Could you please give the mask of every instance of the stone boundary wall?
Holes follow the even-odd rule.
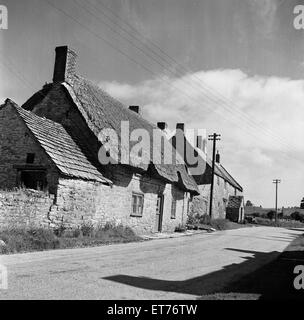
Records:
[[[11,191],[0,190],[0,228],[11,227],[18,227],[41,226],[48,226],[48,216],[54,201],[54,195],[50,195],[44,192],[24,189],[9,190]]]

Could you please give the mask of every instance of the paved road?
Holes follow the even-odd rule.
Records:
[[[6,266],[8,270],[8,290],[0,290],[0,299],[194,299],[202,294],[211,293],[229,282],[247,274],[275,258],[295,237],[304,232],[294,230],[265,227],[257,227],[232,230],[221,232],[169,239],[165,239],[142,242],[81,249],[60,250],[22,254],[7,256],[0,256],[0,263]]]

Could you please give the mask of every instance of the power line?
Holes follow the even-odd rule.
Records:
[[[167,63],[167,58],[166,60],[159,54],[149,47],[139,38],[134,36],[134,32],[131,33],[122,27],[110,18],[106,13],[90,3],[93,8],[102,14],[113,23],[126,33],[132,38],[143,44],[143,46],[148,48],[148,54],[136,45],[135,47],[149,57],[154,61],[159,64],[163,67],[167,69],[171,73],[173,72],[149,54],[150,51],[154,53],[158,57]],[[251,118],[246,114],[237,110],[239,109],[237,107],[233,112],[234,114],[238,114],[251,124],[251,127],[256,129],[261,130],[271,135],[272,139],[274,138],[278,140],[281,144],[285,144],[289,149],[290,145],[278,136],[274,135],[274,133],[266,128],[261,126],[257,123],[253,122]],[[203,84],[201,87],[205,90],[212,94],[214,97],[206,97],[210,101],[219,103],[218,101],[226,103],[224,100],[230,101],[230,104],[235,106],[235,103],[226,97],[217,92],[213,92],[214,90],[207,87],[201,79],[199,79],[194,73],[194,76],[199,82]],[[193,73],[193,71],[185,67],[178,63],[175,59],[171,57],[167,54],[157,45],[148,39],[147,38],[147,42],[150,43],[160,51],[168,58],[179,66],[181,66],[184,71]],[[75,0],[74,0],[77,4],[87,12],[106,25],[114,32],[119,35],[125,40],[131,42],[127,39],[97,16],[86,8],[82,6]],[[141,36],[142,36],[140,32],[129,24],[123,20],[106,6],[101,3],[98,4],[107,10],[114,16],[120,20],[131,29]],[[220,100],[211,100],[215,98]],[[228,106],[230,112],[232,111]],[[135,44],[132,42],[133,46]]]
[[[62,13],[70,18],[83,27],[89,32],[93,34],[97,37],[106,42],[115,50],[117,50],[129,59],[134,63],[140,66],[146,70],[147,71],[157,76],[157,74],[131,57],[125,53],[120,49],[111,44],[110,42],[102,37],[101,37],[76,19],[72,16],[67,13],[63,10],[53,5],[49,0],[45,0],[47,3]],[[292,153],[294,151],[290,148],[288,143],[281,142],[283,141],[283,140],[274,136],[271,136],[272,139],[277,139],[279,143],[283,145],[285,144],[285,148],[289,149]],[[217,113],[224,118],[229,121],[232,121],[231,116],[227,118],[228,117],[222,116],[224,115],[218,112]],[[254,129],[267,132],[264,127],[258,127]],[[176,86],[172,85],[169,81],[163,80],[164,81],[168,83],[171,87],[175,87],[176,89]],[[215,110],[209,106],[207,104],[206,107],[210,109],[214,112],[215,112]],[[187,94],[184,94],[187,96],[191,99],[193,100],[193,97],[192,97]],[[261,139],[261,138],[258,134],[257,136],[255,130],[254,133],[257,137]],[[237,121],[236,125],[240,127],[241,128]],[[249,121],[248,125],[252,126]],[[231,109],[229,109],[229,112],[231,112]],[[180,91],[179,87],[177,89]],[[97,19],[99,19],[98,16]]]
[[[52,6],[56,8],[56,9],[69,17],[79,24],[83,27],[87,29],[89,32],[93,34],[97,37],[98,37],[102,40],[107,42],[113,48],[121,53],[127,57],[129,58],[131,58],[127,55],[121,50],[112,45],[109,41],[101,37],[95,33],[92,32],[91,30],[81,23],[76,19],[62,10],[54,6],[47,0],[44,0]],[[132,61],[137,64],[141,65],[141,67],[145,68],[148,72],[151,72],[151,70],[142,65],[137,62],[137,61],[133,59]],[[190,99],[194,100],[192,96],[187,95]],[[228,120],[232,120],[230,116],[228,119]],[[219,115],[223,116],[222,114]],[[258,137],[260,138],[259,135]],[[213,109],[212,111],[214,111]],[[153,71],[152,72],[153,74]]]

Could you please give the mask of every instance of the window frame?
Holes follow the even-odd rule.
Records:
[[[47,172],[46,170],[35,170],[25,169],[23,170],[19,170],[18,173],[18,183],[19,187],[27,189],[30,189],[40,191],[45,191],[48,189]],[[29,184],[35,183],[36,187],[30,187],[27,183],[31,183]],[[31,182],[29,182],[28,178],[29,176],[30,178],[32,174]]]
[[[131,217],[139,217],[139,218],[143,217],[144,203],[144,194],[136,192],[132,192],[131,203]],[[138,200],[139,198],[142,199],[140,212],[139,213],[139,209]],[[135,204],[136,208],[136,212],[134,212],[134,202],[133,200],[135,196],[136,198],[136,202]]]
[[[26,158],[26,164],[34,164],[36,156],[36,154],[34,153],[27,153]]]
[[[171,219],[176,219],[177,202],[177,200],[173,198],[171,202],[171,213],[170,215]]]

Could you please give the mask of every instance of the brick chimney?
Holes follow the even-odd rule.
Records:
[[[207,152],[207,144],[206,139],[202,139],[204,138],[200,135],[198,135],[197,138],[197,143],[196,147],[201,150],[206,154]]]
[[[158,122],[157,125],[158,128],[163,131],[167,129],[168,128],[168,124],[165,122]]]
[[[138,114],[140,114],[140,107],[138,106],[129,106],[129,110],[130,110]]]
[[[220,155],[218,150],[216,156],[215,162],[216,160],[216,163],[220,164]]]
[[[183,133],[185,128],[185,127],[184,123],[177,123],[176,127],[177,131],[178,129],[182,131]]]
[[[61,47],[56,47],[55,52],[56,50],[55,64],[54,68],[53,81],[54,83],[61,82],[67,82],[71,84],[72,84],[74,79],[76,67],[77,54],[71,49],[67,46],[59,46]]]

